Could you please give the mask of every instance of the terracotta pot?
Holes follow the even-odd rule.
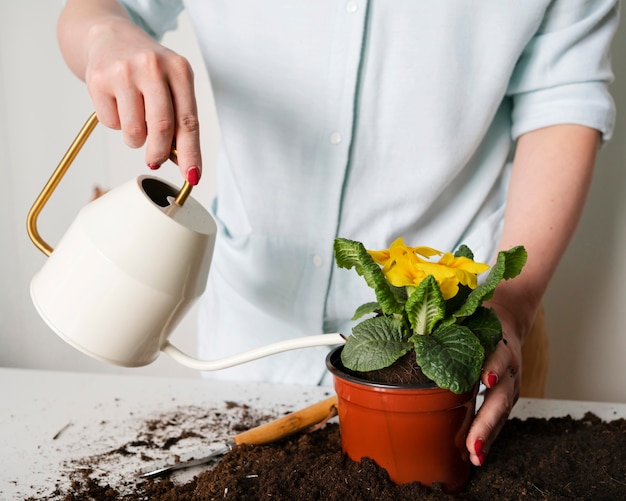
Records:
[[[460,489],[468,479],[470,471],[469,455],[465,446],[466,437],[475,412],[475,405],[478,385],[469,393],[458,395],[434,386],[393,386],[374,383],[357,378],[346,373],[340,358],[342,346],[330,352],[325,362],[333,375],[335,388],[338,398],[338,411],[342,449],[353,460],[358,461],[364,457],[368,457],[387,470],[392,481],[397,484],[417,481],[425,485],[440,484],[445,492],[454,492]]]

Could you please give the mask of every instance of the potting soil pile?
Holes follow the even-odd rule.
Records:
[[[476,500],[613,500],[626,499],[626,419],[605,422],[589,413],[582,419],[567,417],[546,419],[508,420],[482,468],[473,468],[469,482],[455,497],[440,492],[436,486],[426,487],[419,484],[395,485],[390,482],[385,471],[367,458],[355,463],[341,453],[339,426],[332,422],[312,433],[297,435],[266,446],[239,446],[229,453],[213,468],[196,469],[183,481],[181,475],[151,480],[139,479],[136,474],[117,477],[112,472],[131,457],[146,463],[144,471],[154,464],[154,457],[189,438],[200,439],[209,433],[208,426],[198,426],[197,411],[186,417],[186,409],[177,409],[175,416],[162,416],[143,423],[136,438],[104,454],[69,462],[65,465],[69,482],[60,482],[54,492],[33,499],[76,501],[81,500],[194,500],[317,500],[428,500],[451,499]],[[244,422],[231,425],[232,430],[258,425],[274,416],[256,414],[252,408],[233,408]]]

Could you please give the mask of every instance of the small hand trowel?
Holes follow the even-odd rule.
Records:
[[[154,478],[167,475],[174,471],[217,461],[224,455],[238,445],[244,444],[259,445],[270,443],[298,432],[325,421],[336,414],[337,397],[334,396],[295,412],[286,415],[270,422],[251,429],[234,436],[226,442],[224,446],[207,456],[177,463],[141,474],[140,478]]]

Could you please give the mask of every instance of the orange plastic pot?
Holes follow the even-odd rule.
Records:
[[[427,486],[438,484],[447,492],[456,492],[468,481],[470,470],[469,456],[465,444],[466,437],[475,412],[475,405],[478,385],[470,392],[458,395],[437,387],[393,386],[374,383],[357,378],[346,373],[340,358],[342,346],[330,352],[326,360],[327,366],[333,375],[334,385],[338,398],[338,412],[342,449],[354,462],[366,457],[371,459],[386,470],[394,483],[401,484],[417,481]]]

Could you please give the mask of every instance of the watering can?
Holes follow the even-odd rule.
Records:
[[[217,231],[216,223],[206,209],[190,195],[192,187],[187,181],[180,189],[156,177],[143,175],[129,181],[84,206],[54,249],[38,234],[37,217],[98,122],[95,112],[83,126],[28,213],[27,228],[31,240],[48,258],[31,283],[31,297],[37,311],[50,328],[66,342],[95,359],[126,367],[138,367],[152,363],[162,351],[189,368],[205,371],[219,370],[280,352],[307,347],[342,344],[346,341],[339,333],[300,337],[275,343],[218,360],[200,360],[183,352],[169,341],[169,336],[205,289]],[[176,149],[172,148],[171,159],[176,161]]]

